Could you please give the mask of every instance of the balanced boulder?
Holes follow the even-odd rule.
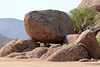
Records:
[[[61,11],[53,10],[44,10],[42,11],[32,11],[26,14],[24,18],[24,23],[25,29],[29,37],[32,37],[30,38],[35,39],[40,42],[51,43],[62,43],[64,39],[64,38],[66,35],[74,33],[73,26],[72,22],[69,16],[65,13]]]

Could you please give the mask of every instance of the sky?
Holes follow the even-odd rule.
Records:
[[[81,2],[83,0],[0,0],[0,18],[14,18],[22,20],[24,19],[24,15],[30,11],[38,10],[42,10],[53,9],[62,11],[67,12],[68,12],[73,9],[78,7],[78,6]]]

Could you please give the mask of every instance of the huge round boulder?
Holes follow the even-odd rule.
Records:
[[[51,43],[62,43],[64,39],[64,38],[67,34],[71,34],[74,33],[73,26],[72,22],[69,16],[65,13],[61,11],[55,10],[44,10],[42,11],[32,11],[26,14],[24,18],[24,23],[25,29],[27,33],[30,38],[35,39],[40,42]]]

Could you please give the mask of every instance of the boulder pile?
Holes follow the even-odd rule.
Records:
[[[3,47],[0,50],[0,57],[5,57],[9,58],[22,59],[34,58],[38,58],[42,60],[53,61],[57,62],[62,61],[77,61],[80,60],[81,62],[82,62],[91,61],[86,59],[96,58],[94,59],[100,59],[100,46],[97,41],[96,36],[96,35],[100,30],[100,26],[96,29],[97,28],[90,30],[86,30],[79,35],[80,34],[74,34],[72,21],[71,20],[69,16],[65,13],[60,11],[54,10],[45,10],[43,11],[32,11],[26,14],[24,19],[25,29],[27,33],[30,37],[32,39],[24,39],[14,40],[8,43]],[[84,59],[82,60],[79,59]]]

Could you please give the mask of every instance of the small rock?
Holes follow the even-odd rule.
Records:
[[[28,59],[28,57],[24,56],[17,56],[13,58],[17,59]]]
[[[79,62],[90,62],[90,60],[86,58],[84,59],[80,59]]]
[[[98,61],[97,59],[91,58],[91,62]]]

